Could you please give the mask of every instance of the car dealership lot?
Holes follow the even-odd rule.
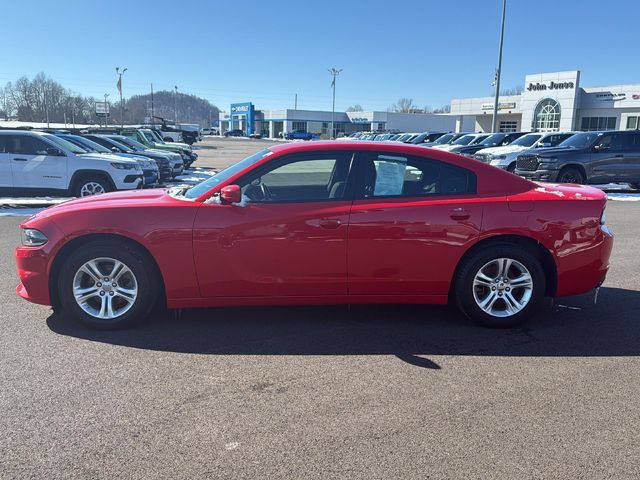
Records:
[[[0,320],[4,327],[0,342],[0,432],[0,470],[5,478],[39,477],[112,478],[116,476],[182,478],[428,478],[637,478],[640,473],[638,454],[640,355],[640,259],[637,254],[639,203],[610,201],[607,221],[617,235],[611,269],[595,307],[590,295],[563,300],[553,309],[549,307],[524,328],[505,331],[479,328],[462,319],[453,309],[432,307],[227,308],[187,312],[178,318],[162,314],[133,331],[92,332],[43,307],[26,303],[13,292],[17,279],[11,250],[19,241],[18,218],[0,218]],[[230,162],[247,145],[269,142],[228,140],[218,148]],[[205,160],[197,166],[220,167]]]

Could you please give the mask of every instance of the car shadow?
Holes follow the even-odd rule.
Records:
[[[47,321],[49,328],[57,334],[128,347],[170,352],[226,355],[394,355],[407,363],[425,368],[440,368],[435,362],[424,357],[439,355],[534,356],[635,356],[640,354],[640,291],[615,288],[601,288],[597,305],[593,305],[593,295],[566,298],[554,305],[546,305],[525,327],[501,330],[478,327],[465,319],[454,308],[427,306],[290,307],[254,307],[216,308],[185,311],[182,315],[158,314],[133,329],[114,331],[97,331],[86,328],[62,314],[52,314]]]

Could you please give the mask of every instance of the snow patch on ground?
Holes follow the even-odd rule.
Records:
[[[607,193],[607,197],[609,200],[616,201],[639,202],[640,202],[640,193]]]
[[[36,214],[43,210],[43,208],[0,208],[0,217],[4,217],[27,216],[31,216]]]
[[[54,205],[73,199],[71,198],[45,197],[0,197],[0,207],[21,205],[20,206],[26,205],[37,206],[47,206]]]

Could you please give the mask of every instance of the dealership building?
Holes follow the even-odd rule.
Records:
[[[319,111],[290,109],[268,110],[256,110],[254,105],[250,102],[231,104],[229,112],[219,112],[219,119],[220,132],[236,129],[244,130],[245,134],[260,133],[263,137],[277,138],[293,130],[302,130],[322,136],[330,136],[332,116],[332,111]],[[439,131],[446,132],[453,131],[456,127],[456,118],[448,115],[436,114],[402,113],[380,111],[360,112],[340,112],[336,111],[333,115],[336,135],[345,134],[361,131],[387,131],[410,132]]]
[[[524,89],[520,95],[501,96],[499,100],[498,125],[500,131],[583,131],[625,129],[640,129],[640,84],[618,85],[602,87],[581,87],[580,82],[580,71],[567,71],[562,72],[526,75],[524,85]],[[456,119],[456,131],[491,131],[494,103],[494,96],[451,100],[451,113]],[[468,128],[470,120],[472,127]]]
[[[524,89],[519,95],[500,96],[498,111],[498,127],[500,131],[584,131],[640,128],[640,84],[618,85],[603,87],[581,87],[579,70],[562,72],[527,75],[524,80]],[[494,97],[452,99],[450,114],[401,113],[381,111],[357,112],[334,112],[333,117],[337,135],[361,131],[418,132],[434,131],[447,132],[491,132]],[[219,112],[219,125],[221,133],[228,130],[241,129],[248,135],[259,132],[263,137],[277,138],[293,130],[301,130],[328,137],[331,129],[332,112],[292,109],[256,110],[252,102],[231,104],[229,112]]]

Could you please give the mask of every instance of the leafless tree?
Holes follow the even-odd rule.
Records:
[[[355,104],[347,108],[346,112],[361,112],[363,111],[363,107],[359,104]]]

